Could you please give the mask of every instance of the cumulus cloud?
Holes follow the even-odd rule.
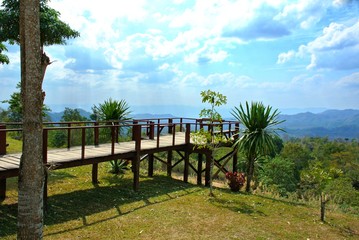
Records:
[[[315,24],[320,21],[325,13],[332,5],[330,1],[306,0],[299,1],[294,1],[287,4],[284,7],[274,18],[274,19],[282,22],[289,26],[294,27],[300,26],[300,28],[307,29]]]
[[[359,90],[359,72],[355,72],[348,76],[346,76],[342,78],[337,82],[337,86],[342,87],[350,88],[354,88]]]
[[[282,64],[287,62],[291,59],[296,55],[296,52],[293,50],[292,50],[288,51],[289,52],[279,54],[277,62],[278,64]]]
[[[296,52],[293,50],[279,54],[277,63],[285,63],[295,57],[300,57],[309,56],[311,60],[310,64],[306,67],[310,69],[354,69],[359,68],[359,60],[357,56],[359,55],[359,20],[350,25],[346,25],[337,23],[332,23],[327,27],[324,28],[321,35],[314,40],[305,45],[301,45]]]

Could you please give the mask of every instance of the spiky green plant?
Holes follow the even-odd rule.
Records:
[[[93,115],[95,115],[97,120],[106,121],[116,121],[127,120],[129,119],[128,115],[132,112],[129,111],[129,107],[126,101],[122,99],[123,100],[117,101],[119,100],[112,100],[112,98],[108,98],[110,99],[104,101],[104,103],[100,104],[97,106],[93,106],[92,111],[93,109]]]
[[[96,120],[107,121],[113,121],[112,124],[119,123],[122,121],[129,120],[129,115],[131,112],[129,111],[129,107],[126,101],[122,99],[123,100],[117,101],[119,100],[112,100],[112,98],[108,98],[110,99],[104,101],[104,103],[100,104],[97,106],[93,106],[92,111],[93,109],[93,115],[92,115]],[[111,172],[115,174],[119,174],[121,171],[122,162],[119,162],[118,160],[114,160],[110,162],[112,168]],[[118,135],[121,131],[121,128],[117,128],[115,129],[119,131],[115,133]]]
[[[275,149],[273,137],[276,135],[278,130],[283,131],[282,129],[274,127],[276,126],[284,121],[277,120],[280,113],[277,109],[273,111],[271,106],[265,106],[260,102],[252,102],[250,106],[247,101],[245,110],[242,104],[231,112],[234,117],[243,124],[245,128],[242,134],[244,134],[233,144],[238,145],[238,149],[244,153],[247,159],[247,174],[246,191],[249,192],[251,182],[254,172],[254,165],[257,160],[262,157],[271,154]]]

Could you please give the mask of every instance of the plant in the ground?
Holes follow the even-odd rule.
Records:
[[[325,212],[326,204],[330,199],[330,193],[326,189],[329,184],[335,179],[339,178],[343,173],[341,170],[333,167],[328,168],[324,167],[321,162],[315,162],[310,165],[308,169],[303,170],[301,173],[301,188],[311,188],[314,194],[320,197],[320,208],[321,212],[320,217],[321,221],[324,221],[325,217]]]
[[[255,162],[262,157],[270,155],[275,151],[274,135],[276,135],[276,131],[282,129],[272,128],[284,121],[278,120],[279,111],[277,109],[272,112],[272,107],[268,106],[266,107],[260,102],[252,102],[250,106],[247,101],[245,110],[241,103],[238,109],[236,106],[232,113],[233,116],[244,125],[245,129],[242,136],[234,144],[245,154],[247,161],[247,176],[246,191],[250,192],[250,186],[254,173]]]
[[[224,141],[226,141],[225,137],[221,134],[215,133],[214,128],[215,122],[219,123],[223,120],[221,116],[215,108],[227,103],[227,97],[218,92],[207,90],[207,91],[201,91],[202,103],[209,103],[211,108],[206,109],[206,108],[201,111],[199,115],[202,118],[208,118],[207,124],[209,125],[208,131],[201,129],[197,132],[191,134],[192,140],[195,145],[200,148],[205,148],[209,149],[212,153],[210,160],[210,177],[209,182],[210,192],[209,196],[213,196],[213,192],[212,177],[214,162],[214,150],[219,147],[219,144]]]
[[[118,124],[122,121],[123,121],[131,119],[127,116],[130,114],[129,107],[126,101],[124,100],[112,100],[112,98],[108,99],[110,100],[105,100],[104,103],[100,104],[97,106],[93,106],[92,111],[93,109],[93,113],[90,117],[94,120],[108,121],[111,121],[113,125]],[[122,169],[118,167],[124,164],[116,159],[110,162],[113,171],[110,171],[115,174],[116,174],[120,173],[120,169]],[[115,134],[117,138],[121,131],[121,127],[115,127]]]
[[[243,186],[246,180],[245,181],[245,177],[244,173],[241,173],[228,171],[225,176],[227,180],[227,182],[229,186],[232,191],[239,191]]]
[[[110,161],[111,168],[110,173],[117,174],[124,174],[127,169],[128,171],[129,167],[129,163],[130,161],[122,159],[114,161]]]

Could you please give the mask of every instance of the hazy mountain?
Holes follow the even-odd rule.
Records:
[[[295,114],[291,115],[287,114],[283,114],[278,117],[282,120],[286,121],[279,126],[287,132],[281,134],[282,136],[289,137],[313,137],[317,136],[322,137],[328,137],[332,139],[337,138],[359,139],[359,110],[347,109],[349,110],[329,110],[319,113],[314,113],[308,112]],[[165,118],[169,118],[182,117],[169,114],[135,113],[137,114],[131,114],[131,118],[140,119]],[[64,111],[60,112],[49,113],[53,122],[60,121]],[[81,115],[87,118],[90,118],[90,112],[82,109],[78,109]]]
[[[60,122],[61,119],[64,113],[64,111],[60,111],[62,112],[50,112],[49,115],[51,117],[51,121],[54,122]],[[89,119],[90,119],[90,117],[91,113],[83,109],[79,108],[76,109],[79,111],[80,115]]]
[[[359,110],[347,109],[349,110],[328,110],[321,113],[314,114],[309,112],[292,115],[280,115],[280,120],[287,120],[280,126],[287,131],[286,135],[296,137],[312,136],[316,136],[334,138],[348,138],[350,139],[355,138],[359,139]]]

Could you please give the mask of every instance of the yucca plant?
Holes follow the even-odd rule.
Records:
[[[255,162],[260,158],[269,155],[275,151],[274,138],[278,130],[282,131],[284,130],[274,127],[283,122],[285,120],[279,121],[278,117],[280,113],[277,109],[273,111],[271,106],[265,106],[260,102],[252,102],[250,106],[247,101],[246,103],[245,110],[242,104],[231,112],[234,117],[243,124],[244,129],[242,136],[233,144],[238,145],[237,148],[245,154],[247,160],[247,164],[246,175],[247,173],[246,191],[249,192],[252,178],[253,178]]]
[[[96,120],[107,121],[116,121],[116,122],[131,119],[127,116],[132,112],[129,111],[129,107],[126,101],[122,99],[123,100],[117,101],[119,100],[112,100],[112,98],[108,98],[110,99],[104,101],[104,103],[100,104],[97,106],[93,106],[92,111],[93,109],[93,115],[95,116]]]
[[[96,120],[107,121],[111,121],[113,125],[115,124],[119,124],[122,122],[120,121],[130,120],[129,115],[131,112],[129,111],[129,107],[126,101],[122,99],[123,100],[117,101],[119,100],[112,100],[112,98],[108,98],[110,99],[104,101],[104,103],[100,104],[97,106],[93,106],[92,111],[93,109],[93,115],[92,115]],[[114,161],[110,161],[111,167],[112,168],[110,172],[115,174],[119,174],[121,172],[122,168],[123,162],[122,162],[118,160],[112,160]],[[121,128],[119,127],[120,128],[116,128],[116,133],[117,137],[120,132],[121,132]]]

